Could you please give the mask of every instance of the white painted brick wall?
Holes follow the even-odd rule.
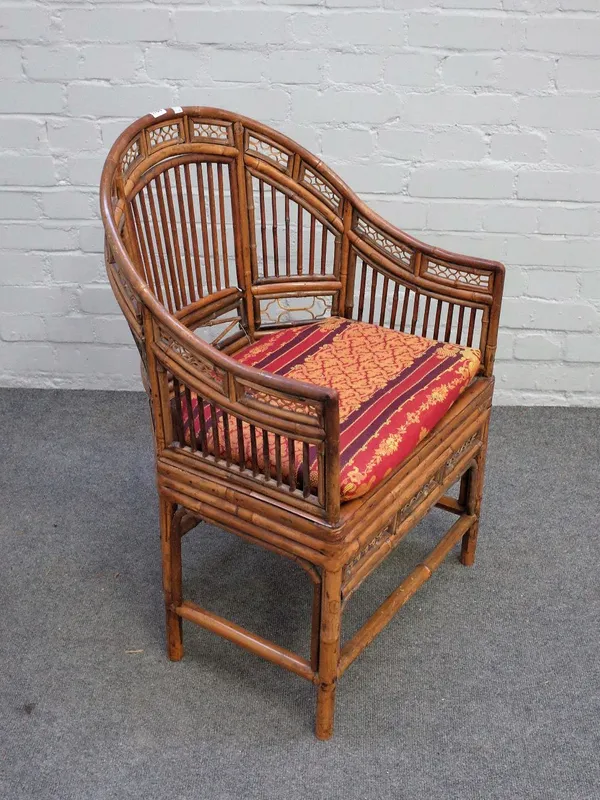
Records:
[[[90,4],[73,0],[7,0],[0,12],[0,383],[7,385],[114,388],[140,388],[137,353],[105,279],[102,262],[102,237],[97,208],[97,186],[103,159],[112,141],[133,118],[157,107],[187,104],[210,104],[237,110],[273,124],[325,158],[379,212],[416,236],[452,249],[506,261],[508,271],[497,362],[497,398],[500,403],[599,405],[600,397],[600,0],[311,0],[206,0],[196,3],[137,0],[124,4],[103,0]]]

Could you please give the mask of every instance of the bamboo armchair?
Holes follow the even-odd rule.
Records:
[[[110,150],[101,179],[101,209],[106,235],[106,263],[109,280],[140,352],[144,384],[149,395],[156,450],[168,656],[174,661],[183,658],[182,620],[189,620],[314,683],[317,690],[316,736],[322,740],[332,736],[336,681],[460,540],[462,564],[473,565],[477,539],[493,382],[492,376],[504,275],[502,264],[449,253],[414,240],[375,214],[322,162],[288,138],[257,122],[220,109],[187,107],[146,115],[126,129]],[[249,347],[268,349],[271,342],[286,341],[274,355],[290,352],[290,337],[320,330],[319,319],[332,326],[362,324],[359,335],[393,331],[430,340],[426,346],[478,348],[476,373],[430,431],[423,429],[404,458],[350,498],[342,496],[345,458],[340,448],[340,390],[268,370],[243,359]],[[303,658],[198,606],[183,596],[180,541],[203,519],[294,561],[307,572],[314,589],[310,659]],[[342,610],[349,597],[434,505],[457,517],[446,535],[348,642],[340,643]],[[457,500],[447,490],[460,480]]]

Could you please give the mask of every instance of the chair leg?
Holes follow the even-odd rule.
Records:
[[[183,657],[182,620],[180,616],[174,612],[173,608],[181,604],[182,597],[181,537],[178,522],[175,518],[176,505],[160,496],[159,498],[163,578],[163,585],[166,614],[166,635],[167,653],[170,660],[179,661]]]
[[[465,533],[462,539],[460,560],[463,565],[470,566],[474,565],[479,525],[479,521],[483,490],[489,423],[487,422],[482,439],[482,446],[475,463],[464,475],[461,482],[460,497],[468,512],[476,516],[476,520],[467,533]]]
[[[338,673],[341,629],[341,592],[342,570],[333,571],[324,570],[321,591],[321,612],[319,658],[319,681],[317,693],[316,732],[317,739],[328,740],[333,733],[335,698],[336,685]]]
[[[314,584],[313,589],[312,614],[311,623],[311,667],[314,672],[318,673],[319,667],[320,634],[321,616],[321,582]]]
[[[470,566],[474,565],[476,547],[479,527],[479,514],[477,511],[477,519],[466,533],[462,537],[460,560],[464,566]],[[475,491],[475,485],[478,479],[478,471],[476,467],[471,467],[463,477],[463,480],[468,488],[468,493],[471,494]]]

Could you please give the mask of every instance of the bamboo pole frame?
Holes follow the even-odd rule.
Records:
[[[187,107],[145,116],[128,127],[112,146],[102,174],[100,195],[109,279],[142,356],[154,428],[168,656],[174,661],[183,658],[183,621],[192,622],[313,683],[317,693],[316,736],[325,740],[333,734],[336,685],[346,670],[461,541],[461,563],[473,565],[478,534],[493,387],[493,369],[504,276],[502,264],[443,251],[412,238],[373,212],[320,160],[287,137],[254,120],[215,108]],[[336,391],[246,367],[231,356],[246,342],[259,340],[274,324],[266,319],[266,302],[328,297],[332,314],[482,349],[481,372],[437,426],[385,480],[356,501],[340,504],[339,399]],[[217,615],[184,597],[180,541],[202,520],[213,522],[235,535],[293,561],[305,571],[313,585],[309,658],[304,658]],[[449,530],[348,642],[341,642],[341,620],[347,600],[433,506],[456,517]],[[317,491],[309,488],[310,447],[317,451]],[[198,431],[190,421],[193,395],[200,407]],[[212,346],[197,336],[195,330],[217,330]],[[447,493],[458,480],[461,486],[457,500]],[[270,464],[269,442],[274,442],[274,463]]]

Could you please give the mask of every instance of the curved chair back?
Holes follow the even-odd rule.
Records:
[[[115,222],[119,218],[122,241],[143,282],[167,311],[181,319],[201,323],[207,315],[201,311],[217,303],[223,314],[236,307],[245,333],[251,337],[257,328],[311,320],[344,310],[340,303],[343,185],[337,188],[333,182],[341,183],[309,153],[282,136],[264,126],[215,109],[173,109],[163,113],[158,121],[150,114],[130,126],[117,141],[109,159],[111,168],[105,174],[101,191],[111,193]]]

